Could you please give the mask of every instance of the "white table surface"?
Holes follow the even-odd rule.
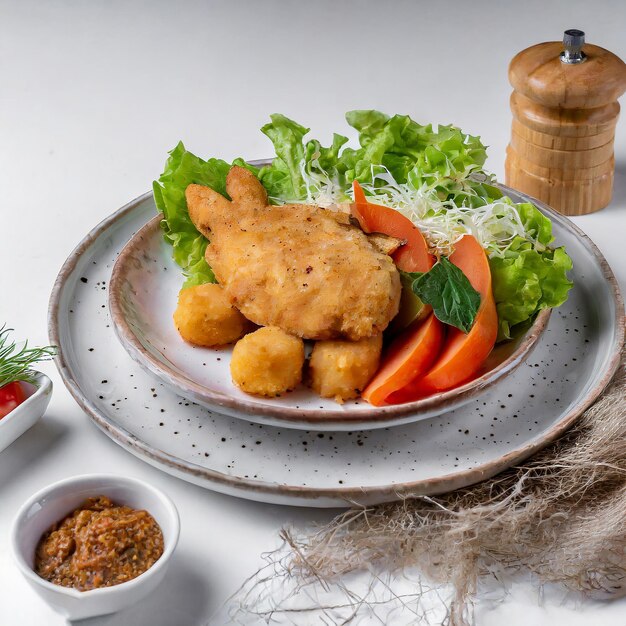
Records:
[[[326,141],[334,129],[344,132],[343,113],[352,108],[374,108],[411,114],[416,120],[457,124],[490,144],[488,167],[501,178],[509,127],[507,64],[516,52],[539,41],[558,39],[565,27],[587,30],[588,39],[626,58],[626,2],[480,2],[265,1],[227,2],[79,2],[75,0],[0,3],[0,262],[0,318],[35,344],[47,344],[46,315],[49,292],[62,262],[85,233],[118,207],[147,190],[163,166],[167,151],[183,138],[188,148],[203,156],[260,158],[272,153],[267,140],[258,130],[270,113],[280,111],[312,127],[314,134]],[[57,479],[88,472],[116,472],[145,479],[169,493],[180,510],[183,534],[170,571],[159,592],[127,613],[92,621],[106,626],[204,624],[259,563],[261,553],[276,546],[279,527],[329,519],[332,512],[257,504],[217,494],[170,477],[136,459],[103,435],[72,400],[51,363],[41,368],[52,377],[56,388],[46,417],[0,455],[0,625],[64,624],[28,587],[12,563],[8,550],[9,525],[17,508],[32,492]],[[534,587],[522,582],[502,604],[478,603],[478,624],[626,625],[626,600],[603,604],[575,599],[540,601]],[[622,120],[617,130],[615,199],[606,210],[574,220],[598,243],[626,288],[626,122]]]

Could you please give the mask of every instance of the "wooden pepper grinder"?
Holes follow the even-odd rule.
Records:
[[[514,89],[510,101],[513,117],[511,138],[505,164],[506,184],[541,200],[565,215],[582,215],[602,209],[611,201],[614,167],[614,147],[615,128],[620,108],[617,100],[626,90],[626,65],[619,57],[600,47],[585,43],[583,31],[566,30],[562,42],[549,42],[538,44],[520,52],[512,60],[509,67],[509,79]]]

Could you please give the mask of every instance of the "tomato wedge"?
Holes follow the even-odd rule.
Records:
[[[394,392],[407,386],[413,380],[424,375],[432,365],[439,354],[444,334],[444,326],[431,312],[426,320],[414,323],[392,342],[380,368],[362,393],[362,397],[374,406],[381,406],[387,403],[387,398]]]
[[[385,405],[390,394],[404,387],[414,379],[425,374],[434,362],[440,350],[444,334],[444,325],[431,313],[425,320],[419,319],[414,322],[393,341],[385,355],[379,370],[363,392],[362,397],[375,406]],[[355,201],[351,208],[353,216],[358,220],[363,230],[368,233],[378,232],[404,240],[406,243],[391,256],[399,269],[409,272],[427,272],[434,265],[434,257],[429,254],[426,242],[421,232],[410,220],[394,209],[368,202],[363,190],[358,182],[354,180],[353,187]]]
[[[425,376],[415,380],[406,387],[394,393],[386,402],[395,403],[409,402],[439,392],[453,388],[465,382],[476,374],[493,348],[497,337],[498,323],[496,308],[491,286],[491,275],[487,256],[479,243],[472,235],[465,235],[456,245],[450,260],[462,270],[472,285],[481,294],[481,304],[470,332],[466,334],[451,326],[440,355],[435,363]]]
[[[25,400],[25,394],[23,388],[19,382],[12,382],[0,387],[0,420],[4,417]]]
[[[406,242],[392,256],[397,267],[403,271],[412,272],[426,272],[434,265],[434,258],[429,254],[426,242],[420,230],[406,217],[394,209],[368,202],[361,185],[355,180],[353,184],[354,202],[351,206],[352,215],[357,219],[364,232],[369,233],[381,233],[395,237]]]

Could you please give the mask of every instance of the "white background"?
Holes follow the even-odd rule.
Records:
[[[626,5],[623,1],[423,2],[322,1],[170,2],[0,2],[0,318],[37,345],[47,343],[46,315],[49,292],[62,262],[85,233],[117,208],[148,189],[161,170],[168,150],[182,138],[189,149],[203,156],[260,158],[272,153],[267,140],[257,129],[277,110],[307,124],[320,139],[328,141],[333,130],[345,131],[343,112],[353,108],[374,108],[410,114],[420,122],[454,123],[490,144],[488,167],[502,178],[509,126],[507,66],[514,53],[536,42],[559,39],[564,28],[583,28],[590,40],[626,58]],[[251,503],[212,493],[165,475],[129,455],[95,428],[69,396],[51,363],[41,368],[54,379],[55,389],[46,418],[0,455],[0,625],[63,624],[27,587],[8,555],[8,530],[15,510],[32,492],[57,479],[85,472],[115,472],[140,477],[164,489],[175,501],[182,517],[182,535],[172,568],[159,592],[127,613],[92,622],[109,626],[203,624],[258,565],[261,552],[275,547],[280,526],[328,519],[332,513]],[[626,600],[606,605],[573,599],[541,602],[530,584],[521,584],[503,604],[478,606],[478,624],[626,625]],[[574,220],[600,245],[625,288],[626,180],[626,122],[619,124],[617,136],[615,200],[603,212]]]

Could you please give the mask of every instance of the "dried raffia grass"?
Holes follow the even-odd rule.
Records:
[[[482,578],[529,569],[541,583],[556,583],[594,598],[615,598],[626,594],[626,369],[624,361],[607,391],[563,437],[524,463],[482,483],[441,496],[407,498],[399,502],[368,508],[352,508],[311,534],[282,530],[284,548],[268,556],[268,564],[246,583],[238,597],[237,616],[252,613],[270,623],[287,605],[310,584],[326,589],[353,572],[364,569],[380,581],[381,572],[397,572],[416,567],[434,585],[452,584],[452,595],[446,600],[447,608],[444,624],[464,626],[473,622],[473,599]],[[281,599],[274,590],[264,592],[272,598],[272,609],[261,611],[264,588],[278,579],[296,582]],[[364,596],[353,593],[341,582],[345,597],[357,608],[340,622],[346,623],[356,616]],[[305,610],[320,610],[319,623],[339,623],[330,618],[329,606],[317,605]],[[414,596],[418,601],[423,590],[417,589]]]

